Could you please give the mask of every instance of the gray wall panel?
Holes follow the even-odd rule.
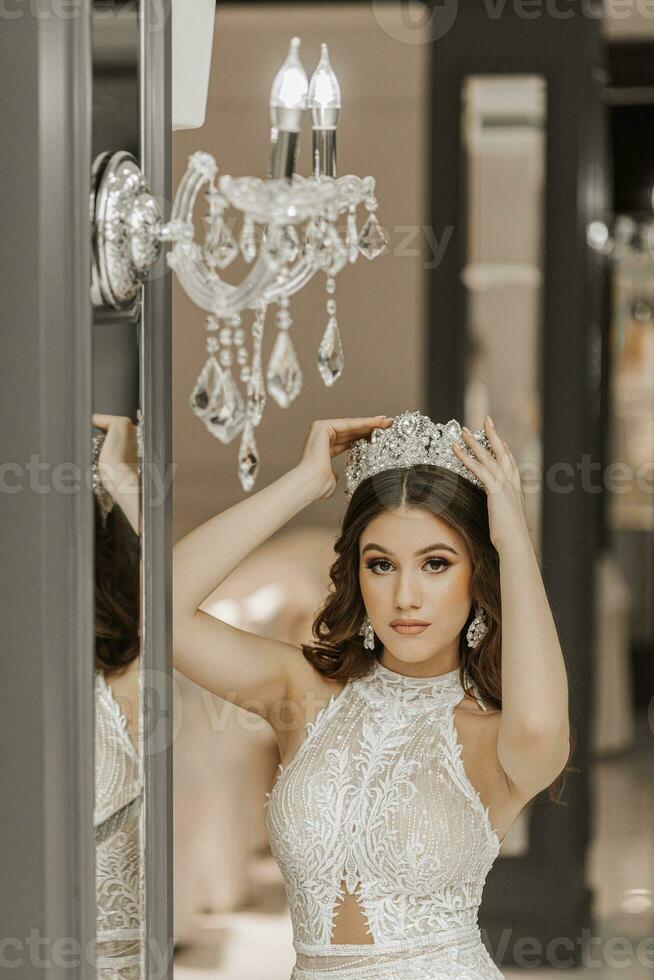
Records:
[[[0,157],[0,196],[3,218],[0,257],[2,288],[2,460],[4,464],[1,505],[3,649],[0,796],[3,802],[3,832],[0,845],[3,972],[20,963],[10,974],[22,978],[94,977],[93,965],[78,953],[94,940],[93,787],[93,742],[79,734],[92,731],[93,545],[92,495],[84,480],[90,469],[91,354],[88,211],[90,184],[90,37],[87,10],[80,6],[72,19],[42,3],[37,19],[26,6],[15,8],[0,30],[0,63],[4,72],[0,93],[0,127],[6,152]],[[26,468],[32,453],[49,466],[41,471],[39,491]],[[48,940],[38,948],[29,945],[30,936]],[[22,488],[8,494],[7,484]]]

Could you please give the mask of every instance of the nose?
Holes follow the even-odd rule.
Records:
[[[396,580],[395,606],[401,610],[412,608],[420,608],[422,604],[422,599],[419,586],[416,577],[409,568],[398,574]]]

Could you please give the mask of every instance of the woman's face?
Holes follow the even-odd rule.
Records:
[[[421,664],[425,674],[446,672],[459,664],[459,636],[469,615],[472,603],[470,586],[473,568],[469,550],[462,535],[439,517],[418,507],[383,512],[370,522],[359,537],[359,582],[364,603],[374,631],[384,645],[381,661],[390,668],[402,671],[402,664]],[[394,620],[421,620],[429,625],[421,632],[404,632],[391,626]]]

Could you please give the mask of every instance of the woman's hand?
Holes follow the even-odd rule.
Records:
[[[114,498],[121,488],[134,487],[134,474],[138,474],[138,452],[137,427],[128,417],[103,414],[92,414],[92,424],[107,432],[98,457],[98,470],[103,483]]]
[[[503,543],[518,534],[529,534],[524,505],[524,501],[518,465],[507,443],[501,439],[487,417],[484,425],[484,429],[496,458],[495,460],[484,446],[464,427],[463,432],[463,439],[475,455],[471,457],[454,442],[452,446],[454,453],[483,484],[486,490],[487,498],[490,538],[498,552]]]
[[[375,416],[373,417],[333,419],[329,420],[316,420],[312,424],[304,445],[299,467],[307,473],[309,478],[317,482],[319,497],[329,498],[333,495],[339,475],[332,471],[331,460],[349,448],[356,439],[368,437],[373,428],[385,428],[392,424],[393,417]]]

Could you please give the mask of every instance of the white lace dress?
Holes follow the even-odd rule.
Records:
[[[101,670],[95,671],[95,800],[94,817],[96,848],[96,954],[98,980],[142,980],[143,925],[143,871],[142,848],[143,781],[141,759],[127,731],[126,721]]]
[[[454,718],[454,708],[464,695],[458,669],[432,678],[407,677],[375,662],[369,675],[350,681],[321,709],[291,761],[279,773],[265,804],[270,848],[283,874],[292,921],[296,961],[290,980],[356,980],[382,977],[386,980],[496,980],[502,977],[481,940],[477,917],[485,879],[500,850],[500,839],[491,826],[489,813],[465,773]],[[356,899],[371,940],[363,945],[331,943],[336,908],[347,892]]]

